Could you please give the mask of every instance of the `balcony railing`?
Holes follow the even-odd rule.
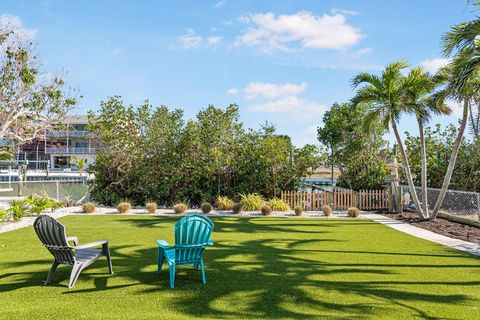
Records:
[[[47,130],[45,133],[47,137],[85,137],[92,133],[88,132],[90,131],[80,130]]]
[[[95,154],[97,150],[97,148],[80,148],[72,147],[66,148],[68,147],[60,148],[54,148],[48,147],[45,149],[45,153],[49,154],[56,153],[76,154]]]

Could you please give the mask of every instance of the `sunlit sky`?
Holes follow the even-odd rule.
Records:
[[[323,114],[335,101],[346,102],[354,95],[349,80],[359,72],[379,72],[388,63],[402,59],[433,72],[448,60],[441,56],[440,38],[451,26],[471,19],[476,14],[465,0],[398,0],[330,1],[326,0],[256,1],[215,0],[211,1],[128,1],[124,0],[82,1],[53,1],[2,0],[0,4],[1,20],[13,25],[36,42],[44,72],[66,73],[67,86],[77,89],[83,97],[79,103],[76,113],[98,108],[100,101],[119,94],[127,104],[139,104],[147,98],[153,104],[185,109],[185,119],[194,117],[201,108],[211,104],[220,107],[238,103],[245,126],[255,128],[266,121],[276,124],[278,132],[290,135],[295,144],[316,143],[316,127],[321,124]],[[456,109],[453,116],[432,118],[432,123],[457,123],[460,112]],[[399,126],[402,131],[409,130],[416,135],[416,127],[411,117],[405,117]]]

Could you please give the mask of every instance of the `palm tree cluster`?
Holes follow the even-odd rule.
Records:
[[[450,58],[450,63],[435,74],[426,73],[421,67],[412,68],[405,76],[406,69],[410,67],[405,61],[397,61],[386,66],[381,75],[366,73],[361,73],[352,79],[352,87],[358,90],[352,100],[353,105],[368,105],[370,109],[365,123],[367,127],[375,121],[380,120],[386,131],[392,129],[397,142],[411,196],[419,215],[425,219],[435,219],[445,197],[451,178],[468,119],[469,110],[480,101],[480,78],[479,74],[480,62],[480,17],[474,20],[454,26],[444,36],[442,40],[443,51],[445,56]],[[432,115],[449,115],[451,110],[446,103],[449,99],[463,104],[463,111],[459,129],[440,193],[435,203],[433,210],[429,210],[428,205],[427,178],[427,164],[424,131],[425,124],[429,121]],[[398,130],[398,122],[405,113],[415,115],[417,121],[421,146],[421,177],[422,203],[418,198],[404,145]],[[476,0],[475,5],[480,5]]]

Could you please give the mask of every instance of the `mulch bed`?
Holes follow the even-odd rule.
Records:
[[[448,237],[476,243],[480,243],[480,228],[460,223],[447,220],[442,218],[438,218],[432,221],[422,221],[417,214],[409,212],[397,213],[393,213],[379,212],[379,213],[388,217],[394,219],[440,234]]]

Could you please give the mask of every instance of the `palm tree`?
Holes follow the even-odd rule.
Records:
[[[436,88],[440,86],[444,81],[444,77],[440,74],[433,76],[423,71],[422,67],[416,67],[409,72],[408,77],[408,83],[412,84],[406,92],[406,102],[414,112],[418,123],[421,155],[421,181],[423,218],[427,218],[429,214],[428,203],[427,180],[427,165],[426,150],[424,132],[424,126],[430,119],[432,114],[441,115],[447,115],[451,113],[451,109],[444,103],[443,95],[438,96],[434,94]]]
[[[394,133],[400,152],[410,192],[418,213],[423,217],[426,217],[420,204],[414,185],[409,163],[403,143],[399,133],[397,125],[403,113],[414,113],[415,109],[409,104],[405,103],[407,92],[416,83],[418,79],[408,78],[402,75],[401,71],[409,66],[407,63],[402,61],[397,61],[387,66],[380,77],[374,74],[365,73],[361,73],[352,79],[352,87],[356,88],[362,84],[366,84],[357,90],[356,95],[351,99],[354,106],[361,104],[369,105],[371,109],[366,116],[365,126],[369,127],[374,121],[379,120],[382,124],[385,130],[389,130],[390,125]]]
[[[463,102],[463,106],[462,119],[461,118],[458,134],[455,140],[452,152],[442,186],[438,197],[432,212],[429,218],[434,220],[437,216],[440,208],[446,195],[447,190],[451,179],[460,147],[468,121],[468,115],[471,102],[479,101],[478,100],[480,89],[480,75],[478,70],[473,74],[471,74],[465,83],[461,88],[455,87],[455,79],[456,75],[454,71],[449,74],[450,79],[449,79],[447,87],[438,94],[448,97],[459,102]],[[452,64],[452,69],[455,70],[455,63],[462,57],[457,57]],[[460,63],[464,63],[461,60]]]

